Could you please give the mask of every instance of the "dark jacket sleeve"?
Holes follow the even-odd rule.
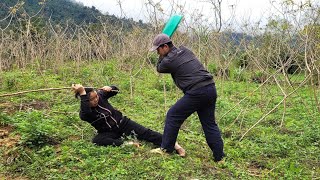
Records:
[[[83,120],[90,122],[90,120],[94,119],[93,114],[92,116],[92,111],[90,107],[89,96],[87,95],[81,95],[80,98],[81,99],[80,106],[80,118]]]
[[[157,65],[157,71],[160,73],[174,73],[176,72],[178,67],[181,62],[178,57],[179,57],[181,52],[184,52],[179,49],[175,47],[173,47],[169,53],[165,56],[163,57],[159,57],[159,59]]]
[[[157,71],[160,73],[171,73],[171,68],[172,70],[171,66],[172,64],[171,61],[173,61],[165,57],[163,58],[159,58],[157,65]]]
[[[103,98],[104,99],[108,99],[113,96],[117,95],[119,91],[119,90],[120,89],[115,86],[109,86],[113,89],[111,90],[113,91],[107,92],[100,90],[99,89],[99,94],[100,92]]]

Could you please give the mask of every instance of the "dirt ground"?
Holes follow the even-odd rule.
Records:
[[[5,147],[10,148],[14,147],[18,142],[20,138],[18,135],[12,136],[10,136],[10,134],[13,130],[13,127],[11,126],[0,126],[0,147],[5,146]]]
[[[0,147],[4,147],[5,150],[3,154],[2,153],[2,157],[8,161],[9,161],[12,159],[12,155],[13,154],[9,155],[10,149],[14,148],[19,141],[20,137],[20,136],[11,134],[14,129],[12,126],[6,126],[0,125]],[[28,180],[28,178],[22,177],[14,177],[9,175],[5,175],[0,173],[0,180]]]

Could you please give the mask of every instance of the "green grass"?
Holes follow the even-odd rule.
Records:
[[[17,96],[1,97],[0,102],[0,127],[13,126],[14,130],[10,133],[9,137],[19,136],[19,142],[12,147],[0,146],[0,174],[7,176],[21,176],[31,179],[240,179],[311,179],[320,177],[320,122],[319,113],[316,108],[313,93],[310,87],[304,86],[286,100],[286,107],[281,105],[244,136],[243,140],[239,141],[242,135],[277,104],[283,97],[281,91],[276,85],[268,84],[254,93],[251,93],[260,85],[244,80],[224,81],[216,79],[218,95],[216,118],[223,135],[227,157],[224,164],[218,164],[214,162],[209,148],[206,144],[200,123],[196,115],[190,116],[183,125],[178,136],[178,141],[187,150],[187,157],[183,159],[175,155],[162,156],[149,153],[155,146],[146,142],[142,142],[142,147],[136,148],[127,146],[113,147],[97,147],[90,142],[95,132],[94,128],[78,118],[79,101],[73,97],[73,93],[68,90],[29,93]],[[72,62],[58,69],[41,71],[32,69],[20,70],[14,70],[0,73],[0,95],[26,90],[55,87],[64,87],[69,86],[73,83],[81,83],[87,86],[117,85],[122,92],[111,99],[112,104],[130,118],[139,123],[162,133],[166,111],[183,95],[175,86],[169,75],[160,75],[154,72],[154,69],[144,68],[140,70],[139,64],[135,65],[130,76],[130,66],[118,65],[116,59],[103,62],[81,63],[79,70]],[[286,93],[290,92],[293,88],[285,87]],[[237,105],[245,96],[246,99]]]

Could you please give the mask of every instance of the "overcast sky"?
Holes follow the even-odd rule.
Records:
[[[113,14],[117,16],[122,16],[126,15],[127,17],[132,18],[136,20],[140,19],[145,20],[147,16],[146,8],[145,4],[149,0],[120,0],[124,12],[120,12],[119,0],[74,0],[82,3],[86,6],[94,6],[100,10],[104,13],[108,12],[111,16]],[[270,0],[222,0],[222,12],[225,18],[223,19],[227,19],[230,14],[231,5],[235,5],[236,13],[240,16],[251,16],[260,17],[266,13],[270,10]],[[205,0],[175,0],[178,4],[185,5],[187,11],[190,12],[197,10],[201,11],[205,16],[211,16],[212,14],[211,6],[208,3],[204,3]],[[170,6],[171,7],[170,3],[173,0],[153,0],[154,3],[160,2],[162,8],[169,11]]]
[[[241,24],[250,23],[254,23],[261,20],[262,23],[267,22],[266,18],[270,17],[270,14],[274,14],[276,10],[271,4],[271,2],[275,2],[279,3],[285,0],[222,0],[222,18],[223,22],[228,23]],[[110,15],[114,14],[118,17],[132,18],[137,21],[141,19],[145,22],[148,20],[148,14],[150,14],[146,8],[146,4],[149,0],[74,0],[82,3],[86,6],[94,6],[102,12]],[[208,18],[206,21],[210,22],[211,21],[213,22],[214,17],[212,8],[213,6],[209,4],[204,2],[204,1],[208,2],[210,0],[150,0],[154,3],[160,2],[161,8],[170,15],[172,7],[172,2],[174,2],[184,6],[185,8],[186,14],[183,14],[185,18],[188,18],[187,15],[196,14],[201,12],[204,16]],[[303,2],[307,0],[293,0],[296,2]],[[121,2],[121,9],[119,3],[119,1]],[[230,17],[235,17],[231,20]],[[169,18],[169,16],[162,18]]]

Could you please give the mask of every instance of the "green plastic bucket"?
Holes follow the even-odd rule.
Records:
[[[163,33],[169,36],[170,37],[171,37],[177,28],[183,16],[181,15],[173,15],[173,17],[172,15],[166,24],[162,32]]]

